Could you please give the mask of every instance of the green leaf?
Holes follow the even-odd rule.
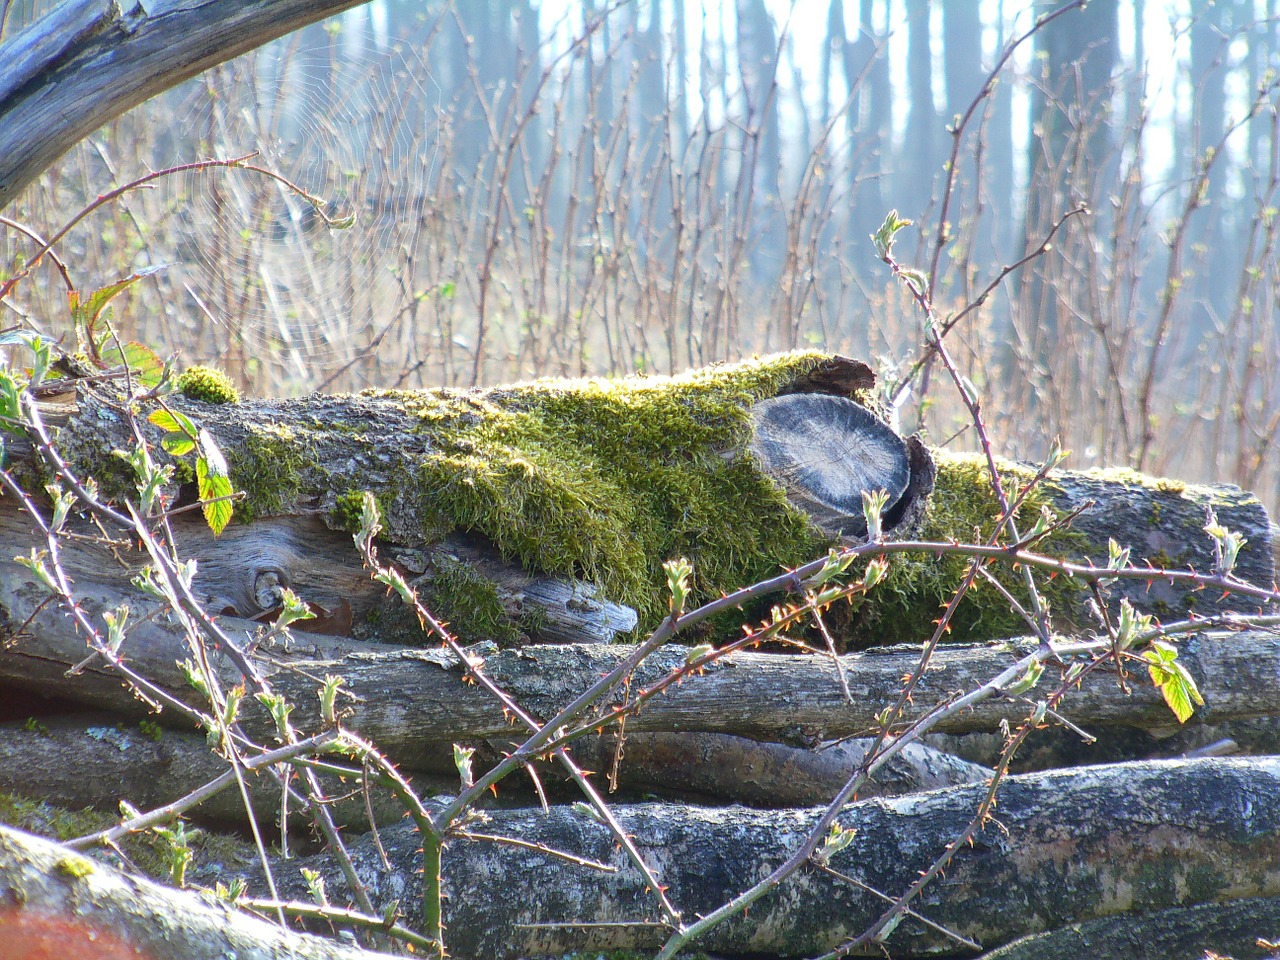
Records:
[[[862,491],[863,513],[867,528],[867,538],[869,542],[879,540],[882,535],[882,512],[888,502],[889,496],[887,491],[881,489],[873,491]]]
[[[1156,641],[1144,652],[1143,656],[1148,662],[1151,679],[1180,723],[1184,723],[1193,715],[1195,706],[1203,706],[1205,702],[1194,679],[1184,665],[1176,661],[1177,651],[1172,645]]]
[[[1044,671],[1043,663],[1036,660],[1030,663],[1027,670],[1022,676],[1007,686],[1003,691],[1007,696],[1017,696],[1027,692],[1036,686]]]
[[[457,744],[453,744],[453,753],[455,765],[459,773],[461,785],[464,790],[472,787],[474,783],[472,764],[472,759],[475,749]]]
[[[13,427],[25,421],[21,403],[21,395],[24,389],[8,372],[0,370],[0,417],[7,421],[14,421],[6,426]]]
[[[681,557],[663,563],[663,567],[667,576],[669,592],[669,610],[671,618],[675,621],[684,611],[685,603],[689,590],[689,579],[693,572],[693,564],[685,558]]]
[[[152,412],[147,418],[150,423],[167,432],[176,433],[184,433],[194,439],[199,435],[195,423],[183,413],[160,408]]]
[[[203,502],[203,513],[210,529],[219,536],[233,515],[233,503],[229,498],[234,494],[226,462],[211,434],[201,428],[198,433],[201,454],[197,460],[196,469],[199,497]]]
[[[883,259],[891,253],[896,233],[905,227],[912,224],[912,220],[900,218],[897,210],[893,209],[886,216],[885,220],[877,231],[871,235],[878,257]]]
[[[197,476],[199,497],[203,503],[202,512],[209,527],[217,537],[224,530],[233,515],[233,502],[229,499],[234,493],[234,489],[228,477],[210,472],[207,457],[200,457],[197,461]]]
[[[101,352],[101,359],[107,366],[126,366],[133,377],[146,387],[153,387],[160,383],[164,372],[164,363],[152,348],[133,341],[123,344],[123,351],[113,346]]]
[[[179,434],[171,434],[162,438],[161,443],[164,450],[174,457],[181,457],[186,455],[196,448],[196,443],[192,440]]]
[[[99,352],[109,339],[110,330],[98,330],[100,317],[110,301],[125,289],[137,281],[166,269],[166,265],[159,265],[136,272],[127,277],[92,292],[82,299],[79,293],[73,290],[68,293],[68,299],[78,336],[82,337],[82,345],[97,366],[128,363],[132,369],[135,365],[126,355],[122,355],[119,350],[112,350],[110,359]],[[144,378],[143,369],[148,365],[139,363],[139,376]],[[142,360],[141,354],[134,360]]]
[[[72,310],[91,327],[88,332],[92,337],[92,326],[108,303],[122,291],[138,281],[166,269],[168,265],[158,265],[138,271],[129,276],[92,292],[82,302],[77,292],[73,291],[69,294]]]

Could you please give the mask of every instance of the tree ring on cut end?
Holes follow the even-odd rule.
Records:
[[[810,514],[817,526],[832,537],[860,537],[866,535],[862,493],[886,490],[889,498],[883,513],[888,514],[905,495],[910,481],[909,457],[906,442],[860,404],[845,398],[819,394],[790,394],[757,402],[752,408],[754,436],[749,449],[764,472],[781,485],[794,505]]]

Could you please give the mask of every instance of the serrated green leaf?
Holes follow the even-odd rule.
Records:
[[[77,292],[73,292],[69,295],[72,309],[78,313],[79,317],[90,323],[97,320],[102,311],[114,297],[137,281],[166,269],[168,265],[157,265],[140,270],[129,276],[92,292],[81,301]]]
[[[142,344],[130,341],[123,345],[123,351],[113,346],[101,351],[101,360],[108,366],[125,366],[129,369],[131,376],[148,388],[156,386],[161,380],[164,372],[164,363],[152,349]]]
[[[1164,650],[1147,650],[1142,655],[1148,662],[1150,675],[1153,683],[1160,691],[1165,701],[1180,723],[1184,723],[1193,715],[1195,706],[1204,706],[1204,700],[1193,678],[1184,665],[1168,657]]]
[[[208,431],[202,429],[197,433],[202,457],[206,462],[206,468],[211,476],[227,477],[229,473],[228,465],[221,451],[213,437]]]
[[[164,450],[174,457],[183,457],[195,449],[196,445],[194,441],[180,434],[171,434],[162,438],[161,443]]]
[[[184,433],[193,438],[198,435],[195,423],[188,417],[179,411],[171,411],[160,407],[147,416],[148,422],[167,432],[176,433]]]
[[[216,537],[221,534],[233,516],[233,502],[228,499],[235,491],[225,472],[221,474],[210,471],[208,458],[203,456],[197,459],[196,470],[199,496],[202,502],[202,511],[208,525]]]

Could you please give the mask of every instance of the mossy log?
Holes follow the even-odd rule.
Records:
[[[884,516],[890,537],[941,542],[986,542],[999,513],[984,459],[926,450],[916,438],[901,439],[873,414],[873,375],[863,363],[819,354],[790,354],[667,377],[541,382],[479,391],[368,392],[357,396],[217,404],[172,400],[220,443],[244,500],[235,508],[241,522],[216,541],[192,521],[179,529],[183,549],[201,560],[200,586],[216,611],[247,617],[269,616],[280,587],[288,586],[333,615],[327,631],[397,641],[420,639],[414,626],[364,578],[346,536],[357,522],[362,492],[373,492],[382,508],[384,553],[417,578],[426,603],[466,639],[513,644],[532,639],[607,641],[631,628],[652,629],[666,608],[664,561],[683,555],[693,561],[692,605],[812,559],[837,542],[856,542],[865,531],[860,493],[881,488],[892,494]],[[1135,563],[1212,570],[1213,543],[1203,530],[1207,509],[1246,538],[1235,573],[1263,587],[1275,581],[1276,530],[1257,499],[1231,486],[1197,486],[1120,471],[1089,473],[1056,471],[1024,497],[1017,517],[1026,531],[1045,508],[1079,517],[1034,545],[1042,552],[1105,565],[1109,539],[1131,548]],[[829,624],[846,648],[920,641],[964,575],[966,558],[919,553],[893,556],[890,580],[847,616]],[[56,443],[77,473],[95,476],[107,493],[131,493],[134,479],[112,450],[130,447],[133,433],[118,409],[86,395],[72,414],[59,416]],[[1159,580],[1118,582],[1111,593],[1165,619],[1240,607],[1239,599]],[[953,640],[979,640],[1020,635],[1027,626],[992,585],[979,580],[951,620]],[[1087,587],[1076,579],[1035,574],[1059,628],[1093,629]],[[119,579],[118,556],[79,545],[81,573],[90,580]],[[1036,473],[1022,464],[1001,463],[1001,478],[1011,497]],[[193,495],[189,465],[176,461],[172,503],[188,504]],[[990,569],[1018,599],[1027,600],[1022,576],[997,563]],[[710,629],[735,632],[738,623],[722,617]],[[773,597],[741,617],[766,614]]]
[[[272,608],[274,588],[289,586],[328,609],[349,605],[355,625],[374,635],[388,634],[371,591],[325,577],[320,570],[345,544],[349,573],[360,574],[349,541],[365,490],[378,497],[389,554],[419,577],[427,604],[469,639],[607,639],[636,625],[616,604],[638,610],[642,627],[653,627],[664,604],[662,562],[681,555],[695,562],[692,602],[699,602],[814,558],[841,532],[862,524],[861,490],[890,489],[889,526],[919,514],[933,475],[922,445],[899,438],[860,404],[875,380],[863,363],[815,354],[799,354],[667,378],[636,378],[620,381],[552,381],[481,391],[369,392],[358,396],[218,404],[173,400],[219,442],[244,499],[235,509],[246,530],[225,547],[188,525],[184,549],[203,558],[201,583],[217,609],[253,618]],[[129,469],[110,453],[133,444],[127,419],[111,406],[85,395],[72,416],[59,418],[56,445],[78,474],[95,476],[109,495],[133,491]],[[796,449],[783,424],[805,420],[816,402],[833,455]],[[193,496],[188,465],[176,461],[171,500],[180,506]],[[564,627],[591,604],[609,609],[594,631]],[[298,528],[301,517],[339,531],[331,538]],[[549,597],[549,577],[579,586]],[[271,522],[290,517],[275,544]],[[849,467],[860,464],[857,482],[850,482]]]
[[[885,944],[894,958],[973,954],[945,930],[991,949],[1032,933],[1105,918],[1136,920],[1154,910],[1277,896],[1275,865],[1280,847],[1280,759],[1260,758],[1129,764],[1010,778],[1003,784],[998,811],[912,907],[939,928],[907,916]],[[666,938],[644,878],[634,871],[605,827],[566,808],[546,812],[492,810],[474,831],[543,845],[542,850],[455,839],[445,848],[446,929],[451,957],[476,958],[559,955],[571,950],[652,949]],[[794,956],[821,953],[869,926],[887,905],[867,888],[893,896],[902,893],[972,819],[986,788],[979,785],[851,804],[840,816],[840,825],[858,831],[851,845],[830,858],[831,869],[857,880],[858,886],[812,866],[803,868],[743,914],[711,930],[693,946],[718,953]],[[752,884],[797,847],[820,811],[767,812],[644,804],[614,808],[618,817],[659,876],[670,899],[687,919],[696,918]],[[406,822],[380,832],[391,870],[368,838],[352,840],[351,855],[376,904],[396,900],[411,917],[418,897],[421,839]],[[320,870],[335,898],[344,884],[328,857],[316,856],[276,864],[281,895],[307,898],[298,867]],[[95,881],[56,870],[56,853],[44,847],[42,870],[64,903],[86,901],[83,890]],[[10,833],[0,851],[0,883],[11,883],[13,862],[29,856]],[[224,879],[245,872],[238,858],[225,866],[207,862],[203,868]],[[546,848],[606,864],[608,873],[556,858]]]

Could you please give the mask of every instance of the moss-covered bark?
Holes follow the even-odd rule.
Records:
[[[235,486],[247,494],[236,515],[243,521],[272,515],[318,513],[334,528],[353,529],[362,491],[373,491],[381,504],[389,542],[418,548],[459,532],[528,569],[593,582],[608,598],[639,610],[641,631],[655,625],[666,605],[663,562],[683,555],[694,562],[693,604],[815,558],[831,543],[758,467],[748,451],[754,403],[789,392],[823,392],[865,399],[873,381],[866,366],[816,353],[797,353],[708,368],[673,377],[540,381],[480,391],[373,391],[354,396],[220,404],[173,399],[215,436],[226,452]],[[1241,556],[1244,575],[1267,584],[1272,578],[1269,520],[1255,498],[1231,487],[1197,487],[1114,472],[1100,475],[1057,473],[1026,495],[1018,512],[1019,528],[1027,531],[1046,506],[1062,516],[1092,499],[1106,502],[1037,544],[1039,551],[1105,563],[1109,537],[1133,548],[1133,559],[1210,569],[1212,545],[1201,529],[1207,505],[1251,541]],[[965,557],[894,556],[892,575],[842,626],[852,646],[921,640],[965,576]],[[987,542],[999,513],[984,459],[938,453],[936,486],[912,537],[943,542]],[[130,483],[109,448],[129,442],[119,413],[90,401],[64,426],[59,439],[76,468],[118,491]],[[505,615],[490,586],[465,577],[436,578],[434,588],[458,631],[470,638],[520,636],[519,623],[494,623]],[[1024,634],[1027,625],[995,587],[979,580],[952,620],[952,638],[969,640]],[[1037,587],[1061,625],[1088,624],[1083,584],[1037,575]],[[1213,608],[1212,600],[1162,585],[1150,594],[1140,585],[1121,586],[1135,603],[1165,617]],[[1006,492],[1016,498],[1035,470],[1008,462],[1000,467]],[[996,563],[990,569],[1025,607],[1028,600],[1023,574]]]

